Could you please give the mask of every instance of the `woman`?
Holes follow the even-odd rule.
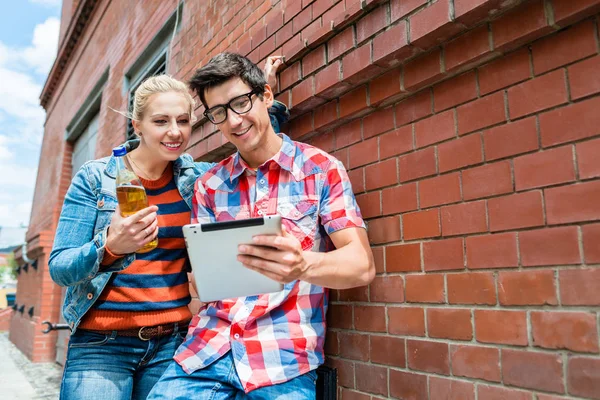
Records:
[[[128,217],[121,217],[115,194],[115,158],[108,157],[88,162],[77,172],[66,195],[49,261],[51,278],[61,286],[68,286],[62,313],[72,329],[61,389],[61,399],[145,399],[170,362],[175,351],[184,338],[191,315],[188,306],[190,299],[187,273],[189,264],[180,227],[190,222],[191,199],[195,180],[213,164],[194,163],[192,157],[183,153],[189,142],[192,129],[194,101],[183,83],[164,75],[149,78],[136,90],[131,118],[139,142],[129,143],[128,162],[146,189],[150,206]],[[145,254],[135,254],[136,250],[157,237],[160,241],[157,248]],[[279,61],[271,59],[265,69],[270,78],[274,77]]]

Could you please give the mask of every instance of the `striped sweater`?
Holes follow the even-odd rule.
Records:
[[[190,222],[190,210],[180,194],[174,182],[172,163],[159,179],[154,181],[140,179],[147,192],[149,204],[158,206],[158,247],[150,252],[136,255],[135,261],[126,269],[114,274],[97,301],[82,319],[80,328],[95,330],[121,330],[191,320],[191,314],[188,308],[190,297],[187,273],[189,263],[181,227]],[[109,265],[117,259],[106,251],[102,264]]]

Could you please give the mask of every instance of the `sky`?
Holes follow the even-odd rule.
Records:
[[[62,0],[20,0],[7,2],[3,6],[0,15],[0,227],[18,227],[28,225],[36,177],[45,120],[45,111],[40,105],[40,95],[57,53],[61,8]]]

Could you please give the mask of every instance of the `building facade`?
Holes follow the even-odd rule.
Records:
[[[598,24],[600,0],[164,0],[160,1],[64,0],[59,53],[40,98],[47,116],[27,244],[15,254],[21,264],[36,260],[37,267],[19,275],[16,303],[25,309],[11,317],[10,339],[34,361],[64,360],[66,333],[42,334],[42,320],[58,321],[62,290],[50,280],[47,263],[62,202],[74,171],[87,159],[105,156],[132,133],[126,119],[110,109],[126,110],[133,90],[145,76],[165,72],[184,80],[215,54],[226,50],[243,53],[259,64],[271,54],[285,54],[286,66],[280,71],[277,99],[289,105],[293,117],[283,130],[296,140],[306,141],[334,154],[346,165],[367,225],[378,271],[371,286],[331,292],[326,348],[328,364],[338,369],[338,394],[341,399],[600,399],[600,112],[600,66]],[[232,147],[215,127],[204,119],[199,106],[189,153],[199,160],[217,160],[232,152]]]

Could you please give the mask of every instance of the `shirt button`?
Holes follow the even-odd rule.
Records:
[[[88,293],[87,295],[87,299],[90,300],[93,298],[93,294],[92,293]]]
[[[263,211],[261,210],[259,210],[258,213],[258,215],[263,215]]]
[[[235,332],[234,337],[236,340],[239,339],[240,336],[237,332],[236,334]]]
[[[263,180],[262,178],[259,182],[260,184],[264,184],[265,182],[264,178]]]
[[[98,201],[97,204],[98,208],[102,208],[104,205],[104,200],[102,199]]]

